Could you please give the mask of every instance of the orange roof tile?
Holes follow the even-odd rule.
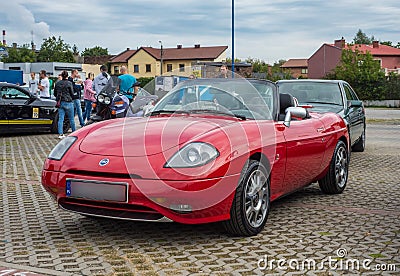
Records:
[[[123,63],[128,62],[129,59],[135,54],[137,50],[130,50],[129,48],[120,54],[115,56],[115,57],[110,60],[110,62],[115,63]]]
[[[286,62],[280,66],[283,68],[287,68],[302,67],[307,67],[308,65],[308,59],[290,59]]]
[[[366,51],[370,52],[370,54],[374,56],[387,55],[391,55],[400,56],[400,49],[385,45],[381,44],[378,44],[378,47],[373,47],[373,44],[356,44],[354,45],[346,44],[346,47],[352,49],[352,50],[357,49],[362,52],[365,53]],[[331,46],[335,46],[334,44],[330,44]]]
[[[208,59],[215,59],[221,55],[229,46],[211,46],[209,47],[195,47],[183,48],[185,47],[179,48],[163,48],[163,60],[191,60],[195,59],[199,60]],[[140,47],[145,51],[157,59],[161,59],[161,51],[159,48],[145,47]]]

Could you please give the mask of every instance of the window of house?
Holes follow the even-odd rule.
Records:
[[[146,64],[146,72],[151,72],[151,64]]]
[[[307,74],[308,73],[308,69],[307,68],[303,68],[302,70],[301,68],[301,73],[303,74]]]
[[[137,65],[134,65],[134,73],[139,73],[139,65],[135,64]]]
[[[172,70],[172,64],[167,64],[167,72],[171,72]]]
[[[179,64],[179,70],[180,72],[184,72],[185,70],[185,64]]]
[[[114,66],[114,74],[119,74],[119,66]]]

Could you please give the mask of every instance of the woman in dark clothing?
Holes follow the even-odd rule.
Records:
[[[59,106],[58,113],[59,118],[58,123],[58,127],[59,139],[66,137],[63,133],[63,126],[65,114],[68,116],[70,123],[72,131],[73,132],[75,131],[74,112],[74,106],[72,98],[74,93],[72,83],[68,79],[68,72],[64,70],[61,74],[62,80],[58,81],[55,86],[54,93],[57,101],[61,98],[60,108]]]

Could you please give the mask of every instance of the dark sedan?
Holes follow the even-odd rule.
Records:
[[[50,131],[57,134],[58,113],[55,100],[49,99],[42,99],[32,94],[24,88],[14,84],[0,82],[0,134],[8,133],[23,132]],[[68,120],[65,120],[64,125],[64,132],[69,129],[69,124]]]
[[[279,91],[281,93],[286,93],[290,94],[296,98],[301,106],[312,106],[313,111],[324,113],[327,112],[333,112],[337,113],[343,117],[348,126],[352,148],[353,151],[363,152],[365,148],[365,134],[366,122],[364,106],[352,88],[347,82],[340,80],[329,80],[297,79],[295,80],[281,80],[277,82]]]

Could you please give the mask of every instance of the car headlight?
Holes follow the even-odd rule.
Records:
[[[216,148],[209,144],[201,142],[194,142],[187,145],[182,148],[167,161],[164,167],[169,168],[183,168],[196,167],[204,165],[215,159],[220,155]]]
[[[97,100],[101,103],[103,103],[105,98],[104,95],[98,95]]]
[[[67,136],[58,143],[53,149],[48,156],[48,159],[57,160],[61,160],[65,154],[67,152],[77,139],[77,137],[73,136]]]
[[[107,105],[111,103],[111,99],[108,97],[104,97],[104,103]]]

